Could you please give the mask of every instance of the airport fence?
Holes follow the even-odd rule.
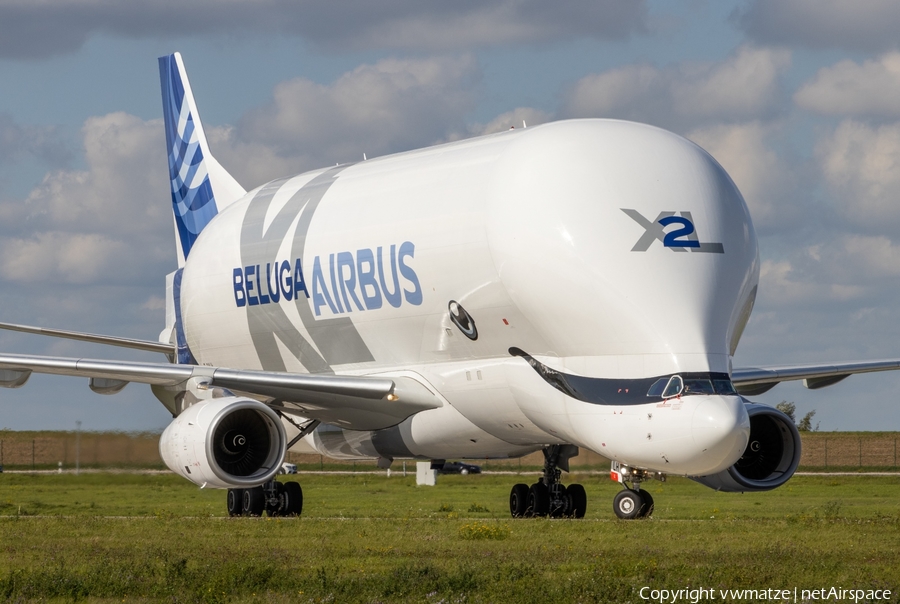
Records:
[[[23,432],[0,430],[0,467],[21,470],[74,469],[77,465],[82,468],[137,468],[160,469],[164,467],[158,452],[159,434],[146,432],[134,433],[110,432]],[[897,470],[900,466],[900,432],[803,432],[803,450],[800,469],[810,471]],[[318,455],[290,453],[285,460],[297,464],[300,470],[320,470],[369,471],[375,469],[375,461],[349,461],[335,460]],[[542,454],[537,452],[518,459],[474,460],[485,470],[512,471],[536,471],[544,464]],[[577,457],[570,459],[571,470],[604,470],[609,468],[609,460],[595,453],[582,449]],[[394,470],[403,466],[395,463]]]
[[[159,434],[146,432],[132,433],[110,432],[22,432],[3,430],[0,434],[0,465],[7,469],[24,469],[43,470],[55,468],[73,469],[77,466],[84,468],[122,467],[127,468],[164,468],[158,449]]]

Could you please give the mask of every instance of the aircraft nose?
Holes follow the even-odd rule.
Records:
[[[697,471],[697,474],[713,473],[726,469],[739,459],[747,446],[750,430],[749,416],[741,399],[736,396],[706,396],[702,402],[697,406],[692,419],[692,436],[702,452],[701,459],[710,467]]]

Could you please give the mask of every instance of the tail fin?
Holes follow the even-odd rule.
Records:
[[[176,229],[179,267],[183,266],[193,244],[202,230],[217,213],[244,195],[246,191],[213,157],[209,149],[180,53],[176,53],[159,58],[159,64],[172,199]]]

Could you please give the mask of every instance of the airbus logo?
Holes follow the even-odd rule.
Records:
[[[724,253],[724,247],[722,243],[707,242],[700,242],[693,219],[690,212],[684,211],[679,212],[667,211],[660,212],[654,221],[650,221],[634,209],[620,209],[646,230],[632,248],[633,252],[646,252],[655,241],[660,241],[663,246],[675,252],[683,252]],[[666,230],[670,225],[678,228]]]
[[[411,305],[421,305],[423,298],[422,289],[417,274],[408,261],[415,255],[415,245],[408,241],[400,245],[391,245],[389,250],[379,245],[375,251],[368,248],[329,254],[327,261],[316,255],[313,261],[310,288],[304,277],[301,258],[297,258],[293,264],[287,260],[234,268],[232,282],[236,307],[257,306],[297,300],[302,295],[313,300],[314,314],[319,317],[326,306],[334,316],[357,311],[380,309],[386,303],[395,308],[400,307],[404,300]]]

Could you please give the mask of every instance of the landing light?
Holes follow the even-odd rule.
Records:
[[[389,393],[386,397],[388,401],[395,401],[399,400],[399,396],[393,393]]]

